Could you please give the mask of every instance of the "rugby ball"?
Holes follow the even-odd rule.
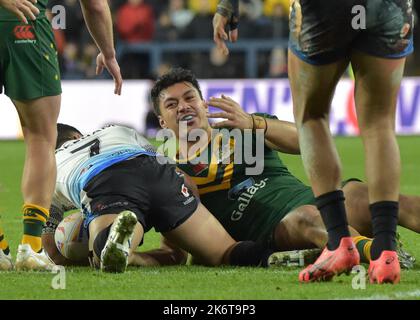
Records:
[[[84,221],[83,216],[81,212],[76,212],[64,218],[57,228],[54,236],[56,245],[60,253],[66,258],[73,261],[79,261],[87,259],[89,251],[88,244],[88,237],[87,232],[83,226]]]

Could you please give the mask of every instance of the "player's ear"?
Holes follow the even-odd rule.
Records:
[[[78,133],[74,133],[72,136],[72,140],[76,140],[81,138],[82,136],[82,135]]]
[[[166,122],[160,114],[158,117],[158,118],[160,126],[164,129],[168,128],[167,127]]]
[[[208,110],[209,107],[207,101],[203,100],[202,99],[202,104],[205,110]]]

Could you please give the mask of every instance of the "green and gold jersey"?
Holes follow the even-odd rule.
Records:
[[[284,216],[297,207],[306,204],[313,204],[314,198],[311,189],[291,174],[276,152],[264,145],[259,149],[255,146],[257,141],[255,133],[248,140],[245,133],[239,138],[227,130],[221,130],[218,134],[213,136],[206,148],[188,161],[178,160],[178,167],[191,177],[197,185],[202,202],[236,240],[250,240],[264,242],[269,241],[276,225]],[[247,175],[247,169],[254,168],[256,163],[250,163],[248,153],[251,148],[253,155],[262,167],[262,172],[256,175]],[[235,152],[240,152],[241,156],[235,158]],[[265,114],[258,114],[266,117],[276,118]],[[258,151],[264,153],[258,155],[254,154]]]
[[[2,7],[0,7],[0,21],[19,21],[19,19],[12,13]],[[38,18],[40,18],[45,17],[45,13],[48,2],[48,0],[38,0],[36,4],[35,5],[40,11],[40,15],[39,13]]]

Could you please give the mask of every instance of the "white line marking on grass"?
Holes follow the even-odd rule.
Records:
[[[391,300],[409,298],[420,298],[420,290],[415,290],[413,291],[408,291],[396,292],[389,295],[376,294],[371,296],[359,297],[347,298],[344,300]]]

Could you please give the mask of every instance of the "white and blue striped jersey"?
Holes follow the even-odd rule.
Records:
[[[56,150],[57,176],[55,193],[53,199],[53,206],[60,207],[70,207],[81,208],[81,192],[90,179],[113,164],[141,155],[155,156],[155,150],[148,140],[140,135],[135,130],[123,126],[111,125],[98,130],[79,139],[66,142],[60,148]]]

